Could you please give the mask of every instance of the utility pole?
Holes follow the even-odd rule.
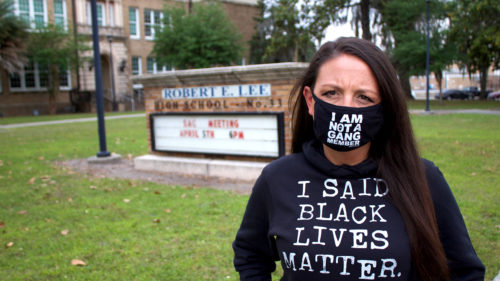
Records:
[[[429,74],[430,60],[429,39],[429,27],[430,7],[430,0],[426,0],[426,105],[425,110],[426,112],[430,112],[430,108],[429,103],[430,103],[429,98]]]
[[[106,143],[106,139],[104,117],[103,101],[102,86],[102,73],[100,56],[99,41],[98,25],[97,18],[97,7],[96,0],[91,0],[91,9],[92,31],[93,39],[94,61],[95,75],[96,99],[96,103],[98,118],[98,130],[99,138],[100,150],[97,154],[97,157],[107,157],[111,155],[107,150]]]

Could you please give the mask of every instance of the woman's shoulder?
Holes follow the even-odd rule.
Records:
[[[274,174],[281,171],[289,171],[292,169],[296,169],[302,167],[306,164],[306,160],[303,153],[294,153],[279,158],[271,162],[266,166],[265,166],[263,170],[263,174],[269,173]]]
[[[430,190],[433,201],[438,202],[446,198],[453,198],[453,195],[449,186],[443,174],[437,165],[433,162],[429,160],[421,158],[423,162],[428,185]]]
[[[422,158],[422,161],[424,166],[425,174],[429,183],[438,180],[442,178],[444,181],[444,177],[443,174],[439,168],[434,162],[424,158]]]

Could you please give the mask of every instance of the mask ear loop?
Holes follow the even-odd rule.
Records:
[[[319,100],[319,98],[314,92],[312,89],[313,88],[310,88],[312,95],[315,100],[315,101]]]

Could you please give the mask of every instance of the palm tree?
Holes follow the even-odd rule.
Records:
[[[11,1],[4,1],[0,0],[0,78],[2,85],[1,84],[4,93],[9,93],[9,79],[8,72],[14,72],[22,69],[27,60],[25,53],[27,46],[28,30],[27,32],[28,25],[14,14],[12,8],[13,6]]]
[[[28,26],[26,22],[17,17],[14,13],[12,9],[13,6],[11,1],[0,1],[0,66],[4,68],[6,71],[13,72],[22,69],[27,60],[25,56],[26,45],[28,34],[27,30]]]

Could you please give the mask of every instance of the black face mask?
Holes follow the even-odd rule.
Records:
[[[328,103],[320,99],[313,93],[312,94],[315,101],[314,110],[314,118],[313,125],[316,138],[332,149],[338,151],[350,151],[360,147],[373,140],[373,139],[380,129],[383,123],[382,104],[377,104],[372,106],[359,108],[338,106]]]

